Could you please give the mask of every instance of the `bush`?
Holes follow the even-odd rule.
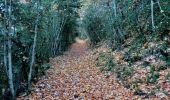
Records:
[[[124,81],[125,81],[130,77],[132,77],[134,73],[134,69],[132,67],[126,66],[118,66],[115,70],[116,75],[117,73],[117,77]]]
[[[117,76],[117,78],[122,79],[120,80],[124,81],[129,78],[133,76],[134,72],[134,69],[131,67],[127,66],[117,65],[117,62],[116,64],[113,58],[109,52],[105,52],[107,53],[100,53],[96,63],[96,66],[100,68],[101,71],[104,71],[108,73],[108,72],[112,72],[116,74]]]
[[[109,71],[113,72],[114,71],[114,67],[115,65],[113,61],[113,59],[111,55],[111,53],[107,52],[106,53],[102,52],[103,53],[100,53],[96,63],[96,67],[97,65],[99,67],[101,71]]]
[[[170,2],[167,0],[160,1],[155,3],[154,6],[154,17],[155,29],[152,28],[151,15],[150,1],[142,1],[144,0],[136,1],[131,1],[127,0],[123,1],[118,1],[116,0],[116,17],[114,14],[114,10],[113,1],[98,1],[94,3],[94,2],[89,5],[86,11],[84,18],[84,25],[88,34],[88,35],[92,42],[93,43],[95,44],[103,40],[109,40],[109,45],[110,43],[112,47],[112,49],[114,45],[114,48],[121,47],[119,46],[126,41],[124,39],[131,37],[136,37],[141,40],[142,40],[142,38],[146,39],[147,41],[154,40],[153,38],[157,38],[157,36],[161,36],[161,37],[165,35],[170,31],[168,25],[170,22],[170,14],[168,11],[170,7],[169,4]]]
[[[160,75],[159,72],[158,73],[155,69],[155,66],[150,66],[150,73],[148,74],[146,79],[147,83],[152,83],[152,84],[157,82],[158,79]]]
[[[112,18],[112,14],[110,10],[109,9],[108,11],[109,7],[102,5],[103,6],[96,4],[91,4],[86,11],[83,21],[83,25],[85,28],[90,39],[92,43],[92,44],[96,44],[101,41],[107,38],[108,38],[109,34],[113,33],[112,32],[112,28],[113,20],[110,18]]]

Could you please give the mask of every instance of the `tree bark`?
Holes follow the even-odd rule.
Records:
[[[7,70],[8,74],[7,72],[8,80],[8,82],[12,96],[12,99],[15,99],[15,93],[13,81],[13,75],[12,60],[12,49],[11,51],[12,45],[11,38],[13,33],[12,32],[12,18],[11,20],[12,12],[12,7],[11,3],[12,5],[12,0],[9,0],[9,8],[7,8],[7,0],[5,0],[5,7],[6,11],[5,15],[8,25],[7,32],[7,36],[6,34],[7,38],[7,59],[8,58],[6,62],[7,62],[6,66],[8,67],[8,72]],[[6,58],[5,59],[6,54],[5,54],[6,52],[4,52],[4,61]],[[6,45],[4,48],[5,51],[6,47]],[[7,14],[8,12],[8,16],[7,18]]]
[[[115,17],[117,17],[117,13],[116,6],[116,0],[113,0],[114,13]]]
[[[29,72],[28,79],[28,89],[30,89],[31,85],[32,73],[33,67],[35,60],[35,56],[36,52],[35,54],[36,50],[35,52],[37,40],[38,27],[39,17],[40,17],[40,13],[38,9],[39,8],[37,5],[37,17],[35,23],[34,36],[32,50],[31,59]],[[39,3],[40,3],[40,2],[39,1]]]
[[[3,60],[6,72],[6,73],[8,77],[8,73],[7,62],[7,51],[6,38],[6,33],[7,32],[3,31],[4,39],[3,43],[4,41],[3,45],[4,53],[3,57],[4,55],[3,59],[5,60]]]
[[[154,10],[153,6],[154,8],[154,4],[153,0],[151,0],[151,14],[152,26],[152,30],[153,32],[155,28],[154,17]]]

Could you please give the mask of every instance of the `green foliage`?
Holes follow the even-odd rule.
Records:
[[[167,56],[167,57],[164,56],[164,59],[163,60],[166,62],[166,66],[169,66],[170,65],[170,55]],[[169,54],[169,53],[168,53]]]
[[[116,64],[113,59],[110,53],[108,52],[104,53],[100,53],[99,55],[99,59],[98,57],[96,65],[97,66],[99,67],[101,71],[112,72],[116,73],[117,77],[122,80],[124,81],[125,80],[130,77],[132,77],[134,73],[134,69],[132,67],[126,66],[116,65]]]
[[[41,2],[40,7],[39,5],[37,1],[38,0],[30,0],[32,1],[26,3],[22,3],[17,0],[16,1],[12,1],[12,25],[14,26],[15,30],[14,35],[11,36],[12,44],[12,55],[14,83],[15,90],[19,92],[21,83],[22,83],[26,84],[28,77],[29,67],[31,59],[31,55],[32,51],[31,49],[33,45],[37,15],[39,13],[38,29],[38,33],[36,47],[35,58],[35,62],[33,66],[33,78],[41,76],[50,66],[48,63],[50,57],[53,57],[66,50],[71,43],[74,42],[74,39],[77,35],[76,23],[76,19],[79,17],[77,12],[80,6],[80,4],[79,0],[69,1],[71,0],[40,0]],[[6,18],[3,17],[5,16],[0,16],[0,30],[1,28],[0,35],[0,68],[2,67],[3,71],[0,75],[0,79],[2,82],[0,81],[0,97],[2,94],[2,88],[4,88],[5,92],[9,92],[8,89],[7,79],[6,72],[3,59],[4,52],[3,49],[4,47],[3,42],[7,40],[6,39],[2,31],[6,29]],[[2,9],[0,8],[0,15],[4,14],[4,12],[1,12]],[[4,0],[0,3],[4,4]],[[53,51],[57,51],[54,55]],[[39,7],[38,8],[38,12],[37,10],[37,6]],[[58,36],[59,33],[59,38]]]
[[[92,44],[96,44],[101,41],[107,38],[109,33],[113,32],[112,31],[112,27],[111,27],[112,25],[111,24],[113,23],[111,19],[111,11],[107,10],[109,8],[107,7],[95,4],[91,4],[91,6],[90,4],[87,10],[86,8],[86,13],[84,13],[83,22],[83,26],[86,30],[89,37],[92,43]]]
[[[165,41],[161,42],[163,43],[158,44],[157,48],[155,49],[158,49],[159,52],[156,53],[154,52],[155,55],[159,55],[160,59],[164,61],[165,63],[166,64],[162,66],[161,69],[166,69],[170,64],[170,54],[167,49],[169,48],[169,43]]]
[[[125,42],[123,39],[131,37],[136,37],[133,44],[132,50],[135,48],[140,48],[141,44],[142,46],[145,41],[150,41],[151,37],[153,40],[153,37],[157,38],[158,34],[163,35],[164,35],[169,32],[169,28],[168,24],[170,23],[170,14],[168,10],[169,10],[170,6],[169,7],[170,2],[167,0],[160,1],[154,4],[154,14],[155,28],[155,32],[152,31],[151,22],[150,1],[144,0],[135,1],[125,0],[123,1],[119,0],[115,0],[116,6],[116,17],[114,14],[114,8],[113,1],[97,1],[90,4],[87,9],[84,18],[83,16],[84,21],[84,25],[86,28],[89,37],[94,44],[104,39],[109,40],[109,44],[115,44],[110,46],[115,46],[112,48],[119,48],[121,44]]]
[[[113,61],[113,59],[111,55],[112,54],[108,52],[106,53],[101,53],[99,54],[99,58],[97,60],[96,66],[98,66],[99,67],[101,71],[114,71],[114,67],[115,65]]]
[[[132,64],[137,61],[141,60],[142,57],[138,54],[140,53],[136,53],[134,50],[131,54],[130,50],[128,53],[127,51],[124,55],[124,60],[128,62],[130,64]]]
[[[159,71],[158,73],[155,69],[155,66],[150,66],[150,72],[147,76],[146,81],[148,83],[152,83],[152,84],[157,82],[157,81],[159,77]]]
[[[153,31],[152,29],[150,1],[148,0],[115,0],[116,6],[117,7],[113,7],[113,1],[101,0],[91,1],[84,13],[77,10],[82,6],[80,0],[40,0],[42,5],[38,7],[39,10],[37,11],[37,0],[31,0],[31,2],[26,3],[22,3],[17,0],[12,1],[12,16],[6,16],[7,18],[4,17],[5,14],[3,10],[4,6],[3,5],[0,9],[0,68],[2,68],[0,75],[0,92],[4,87],[6,92],[8,90],[7,77],[3,57],[5,53],[4,48],[4,44],[7,41],[6,30],[8,30],[7,19],[11,17],[13,30],[13,34],[10,38],[12,42],[12,54],[14,83],[16,91],[19,90],[19,86],[22,82],[26,83],[28,76],[29,69],[29,65],[31,60],[31,49],[33,45],[34,39],[36,20],[37,14],[39,14],[38,29],[37,43],[35,57],[35,62],[33,66],[33,76],[36,77],[43,74],[50,66],[45,64],[49,62],[49,58],[56,56],[60,54],[69,47],[70,44],[74,42],[74,38],[78,35],[77,25],[78,27],[77,18],[82,14],[83,20],[82,27],[84,27],[88,34],[88,36],[94,45],[103,40],[107,40],[112,48],[120,48],[125,41],[126,38],[133,38],[133,41],[127,47],[131,49],[125,55],[124,59],[130,63],[143,59],[141,55],[139,55],[141,51],[140,51],[144,43],[152,41],[158,41],[163,40],[168,43],[158,45],[159,53],[151,52],[154,54],[162,57],[162,59],[168,64],[165,66],[163,66],[158,70],[165,69],[165,67],[170,65],[170,60],[169,53],[163,51],[168,48],[169,39],[170,7],[170,0],[162,0],[154,4],[154,16],[155,28]],[[126,79],[134,74],[133,68],[126,66],[116,66],[114,61],[110,53],[101,53],[97,65],[104,71],[112,71],[116,73],[118,77],[122,79]],[[147,78],[147,83],[152,83],[156,82],[159,77],[159,71],[158,73],[152,65],[150,72]],[[0,3],[4,4],[4,0],[0,2]],[[9,2],[7,2],[7,3],[9,7]],[[1,91],[0,95],[2,95]]]
[[[160,65],[162,66],[158,67],[158,71],[165,70],[168,68],[166,65]]]
[[[116,68],[115,72],[117,75],[117,77],[124,81],[124,80],[128,79],[128,78],[133,76],[134,72],[134,69],[132,67],[124,66],[120,66]]]

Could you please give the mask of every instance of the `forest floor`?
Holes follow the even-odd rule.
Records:
[[[98,48],[91,50],[93,49],[88,48],[88,42],[85,40],[76,39],[76,43],[72,44],[72,45],[68,51],[64,53],[64,55],[59,56],[53,59],[51,59],[50,63],[52,66],[46,73],[45,75],[41,77],[39,81],[35,84],[33,84],[33,88],[31,92],[28,96],[21,96],[16,100],[140,100],[143,98],[141,97],[133,94],[132,90],[126,88],[118,83],[118,80],[115,75],[111,73],[108,78],[107,76],[100,71],[98,67],[96,67],[96,60],[99,56],[99,52],[107,52],[107,48],[104,46],[102,46]],[[153,99],[156,100],[160,100],[158,99]]]

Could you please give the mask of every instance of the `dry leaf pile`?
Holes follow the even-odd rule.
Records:
[[[139,96],[135,95],[134,95],[133,91],[124,87],[118,83],[117,84],[118,80],[115,75],[111,74],[108,78],[97,68],[95,64],[96,60],[98,57],[100,52],[107,52],[107,51],[106,47],[102,47],[92,50],[88,49],[87,46],[88,48],[86,41],[79,41],[79,40],[71,46],[69,51],[68,51],[64,54],[53,59],[52,58],[50,63],[53,65],[46,73],[46,75],[42,76],[39,81],[35,84],[33,84],[33,88],[31,93],[27,96],[21,96],[17,99],[20,100],[141,100],[145,99]],[[152,100],[160,100],[158,99],[152,98],[154,99]]]
[[[99,70],[95,65],[95,60],[97,55],[96,53],[95,55],[93,51],[88,50],[86,43],[81,41],[76,43],[71,46],[70,50],[63,55],[58,57],[51,60],[51,65],[52,63],[53,67],[47,71],[46,75],[41,77],[41,79],[35,84],[34,84],[32,92],[27,96],[25,97],[21,96],[17,99],[20,100],[26,99],[35,100],[111,100],[115,99],[120,100],[136,98],[137,100],[137,96],[133,96],[132,92],[129,90],[120,85],[116,82],[116,78],[113,75],[108,78],[105,77]]]

